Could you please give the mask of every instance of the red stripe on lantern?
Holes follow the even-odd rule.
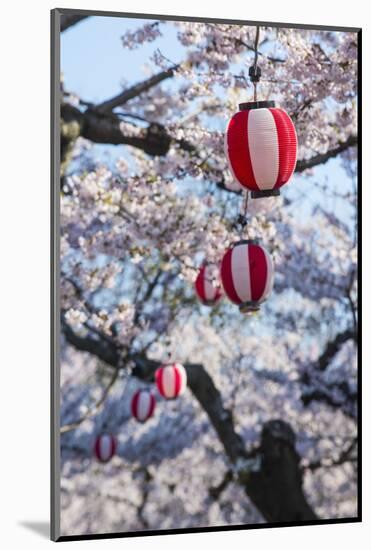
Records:
[[[200,270],[195,282],[195,286],[196,292],[198,296],[202,302],[205,302],[206,298],[205,293],[204,283],[205,271],[205,266],[202,266]]]
[[[277,108],[271,108],[270,110],[274,118],[277,130],[279,149],[279,171],[276,183],[274,187],[278,188],[288,182],[292,175],[295,169],[297,158],[297,138],[294,125],[291,119],[284,110]]]
[[[163,396],[165,396],[164,392],[163,381],[163,368],[160,368],[156,370],[155,375],[155,380],[159,393]]]
[[[240,184],[253,190],[260,190],[256,183],[251,161],[249,149],[248,130],[248,125],[249,111],[240,111],[233,116],[228,125],[227,130],[227,154],[235,176]]]
[[[137,391],[134,395],[131,402],[131,412],[132,416],[137,417],[138,406],[140,391]]]
[[[250,275],[251,295],[252,301],[259,301],[263,295],[266,286],[267,278],[267,265],[265,255],[263,250],[260,246],[251,244],[248,247]]]
[[[94,453],[97,459],[100,460],[100,439],[98,436],[95,441],[94,448]]]
[[[221,274],[221,279],[224,290],[230,300],[234,303],[238,305],[242,302],[238,295],[236,291],[233,283],[232,264],[232,254],[233,248],[229,248],[222,259],[220,272]]]

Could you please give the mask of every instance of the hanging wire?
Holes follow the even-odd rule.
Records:
[[[256,74],[258,58],[258,50],[259,40],[260,30],[260,26],[257,26],[256,29],[256,33],[254,47],[254,74]]]
[[[258,65],[258,59],[259,51],[258,51],[260,31],[260,26],[256,26],[256,31],[254,45],[254,61],[252,66],[250,67],[249,72],[250,79],[253,85],[254,89],[254,101],[257,102],[257,86],[261,76],[261,71]]]
[[[248,202],[248,191],[246,191],[246,192],[243,208],[243,214],[246,219],[247,212]]]

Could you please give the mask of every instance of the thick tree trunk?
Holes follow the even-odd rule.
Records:
[[[299,457],[295,449],[295,435],[289,424],[280,420],[274,420],[266,423],[263,427],[260,447],[258,451],[259,467],[247,475],[245,482],[246,493],[268,522],[295,522],[315,520],[317,517],[304,496],[302,485],[302,475],[299,462]],[[243,483],[243,473],[240,479]]]

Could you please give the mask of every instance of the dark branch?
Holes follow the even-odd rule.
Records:
[[[112,111],[116,107],[123,105],[123,104],[147,91],[161,82],[169,78],[173,77],[178,65],[176,65],[166,70],[162,71],[157,74],[152,76],[146,80],[135,85],[125,90],[119,94],[104,102],[96,106],[95,109],[101,111]]]
[[[234,462],[240,457],[247,456],[242,439],[235,431],[231,413],[223,407],[221,396],[210,376],[201,364],[185,364],[187,373],[188,385],[202,407],[207,413],[215,429],[218,434],[228,456]],[[116,345],[106,340],[88,336],[78,336],[67,323],[62,320],[62,326],[65,337],[70,344],[80,351],[84,351],[94,355],[112,367],[117,368],[120,356],[120,351]],[[129,357],[134,363],[133,375],[141,379],[153,382],[156,369],[162,364],[157,361],[151,360],[144,356],[138,355],[133,355]]]
[[[286,62],[286,59],[272,56],[264,54],[260,51],[257,51],[258,56],[260,56],[264,57],[274,64],[278,63],[281,64]],[[250,51],[255,52],[255,47],[251,45],[247,44],[247,43],[240,39],[238,39],[235,41],[237,45],[238,44],[243,46]]]
[[[336,146],[330,149],[326,153],[315,155],[308,159],[298,161],[296,167],[295,172],[303,172],[304,170],[312,168],[318,165],[326,163],[329,159],[334,158],[340,154],[344,152],[351,147],[357,145],[357,137],[352,135],[347,138],[346,142],[341,142]]]
[[[325,388],[321,388],[308,389],[304,391],[301,397],[304,406],[307,406],[314,401],[322,402],[334,409],[339,409],[346,415],[355,420],[357,416],[357,393],[352,390],[348,383],[344,381],[339,383],[331,384]],[[336,398],[334,394],[338,396]]]
[[[355,339],[356,337],[353,330],[348,329],[338,334],[333,340],[328,343],[324,351],[319,358],[317,362],[318,368],[319,370],[324,371],[329,365],[331,361],[338,352],[344,343],[351,339]]]
[[[87,352],[99,358],[99,359],[107,364],[116,368],[119,364],[120,358],[120,353],[116,346],[112,343],[105,339],[97,338],[91,336],[87,337],[78,335],[62,317],[62,329],[67,341],[74,347],[80,351]]]
[[[209,489],[209,493],[210,497],[214,500],[218,500],[221,494],[226,488],[233,479],[234,478],[232,470],[228,470],[225,474],[221,482],[216,486],[212,487]]]
[[[357,336],[352,329],[347,329],[342,332],[337,334],[335,338],[327,344],[324,350],[315,363],[311,364],[303,372],[301,376],[301,380],[305,388],[301,397],[304,406],[307,406],[314,401],[322,402],[335,409],[341,409],[344,413],[354,419],[357,413],[357,394],[346,380],[325,385],[322,382],[322,373],[327,369],[336,355],[340,350],[343,344],[352,339],[356,340]]]
[[[339,457],[335,460],[328,461],[324,462],[323,460],[324,459],[312,462],[303,468],[303,469],[307,470],[314,471],[321,468],[327,468],[342,465],[349,462],[356,462],[358,458],[354,455],[357,445],[357,438],[354,438],[347,448],[342,451]]]
[[[62,122],[62,136],[61,140],[62,144],[62,158],[63,156],[63,147],[80,136],[81,136],[95,143],[118,145],[129,145],[141,149],[148,154],[154,156],[161,156],[166,155],[170,147],[171,139],[162,125],[158,124],[151,124],[146,128],[139,128],[133,125],[127,123],[123,124],[120,118],[111,113],[107,114],[91,109],[82,112],[74,106],[64,103],[61,108]]]
[[[235,431],[231,412],[224,408],[222,402],[221,395],[209,374],[201,364],[189,364],[184,365],[187,372],[188,385],[194,395],[207,414],[223,445],[228,456],[233,463],[239,458],[247,456],[242,439]],[[159,362],[151,360],[141,355],[132,356],[136,366],[133,370],[133,375],[148,381],[153,381],[156,369],[160,366]]]
[[[88,16],[77,15],[69,14],[62,14],[61,19],[61,32],[62,32],[81,21],[87,18]]]
[[[308,521],[316,519],[316,515],[306,501],[302,487],[302,473],[299,466],[300,459],[295,448],[295,435],[289,425],[279,419],[264,424],[260,446],[252,452],[247,452],[241,436],[236,432],[231,412],[223,407],[221,395],[209,374],[201,364],[189,364],[185,365],[187,373],[188,385],[196,399],[207,414],[233,466],[232,470],[236,480],[243,486],[246,493],[267,520],[275,522],[284,521]],[[87,351],[95,355],[117,370],[120,351],[116,345],[105,340],[100,341],[88,335],[83,337],[77,335],[65,322],[62,327],[67,341],[81,351]],[[153,382],[154,374],[160,363],[140,354],[129,356],[135,365],[131,374],[143,380]],[[231,476],[228,474],[225,483],[219,490],[223,490]]]

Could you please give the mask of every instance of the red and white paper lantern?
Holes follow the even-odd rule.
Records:
[[[225,253],[221,263],[221,280],[225,293],[230,300],[239,306],[241,312],[251,312],[259,310],[260,304],[267,298],[271,291],[273,283],[273,277],[274,273],[272,260],[266,249],[255,240],[244,240],[236,243],[230,248]]]
[[[156,402],[153,393],[147,390],[139,390],[134,393],[131,402],[131,412],[133,417],[138,421],[143,423],[149,419],[154,413]]]
[[[293,122],[285,111],[275,107],[274,101],[263,101],[259,102],[243,103],[239,105],[240,111],[235,114],[229,122],[225,134],[225,151],[229,166],[233,176],[242,186],[250,190],[252,199],[280,194],[279,188],[289,181],[295,169],[297,157],[297,137]]]
[[[214,271],[216,267],[209,264],[204,264],[201,268],[197,276],[195,283],[195,288],[196,294],[198,298],[204,305],[213,306],[219,301],[222,296],[223,292],[218,280],[216,279]]]
[[[165,399],[173,399],[184,393],[187,383],[187,376],[185,368],[178,363],[164,365],[157,369],[155,376],[155,380],[158,391]]]
[[[117,441],[115,437],[111,434],[104,433],[99,435],[96,439],[94,446],[94,453],[97,460],[103,463],[109,462],[116,452],[117,446]]]

